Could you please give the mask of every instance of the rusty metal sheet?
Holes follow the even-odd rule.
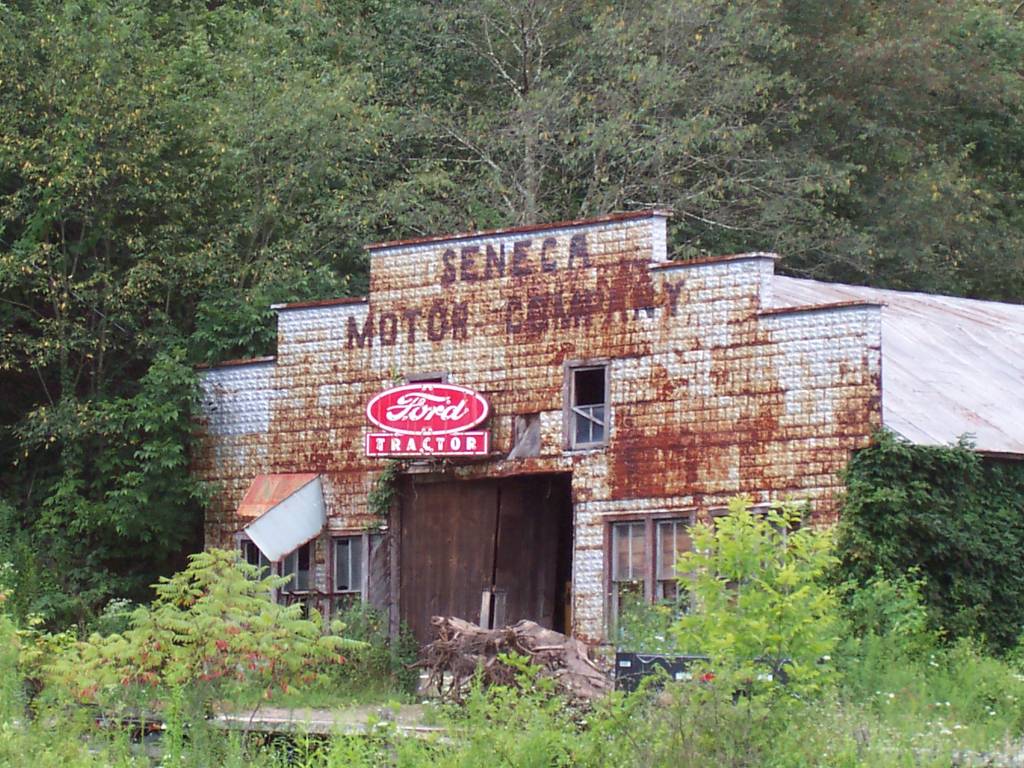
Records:
[[[258,475],[252,482],[237,510],[237,517],[244,519],[253,519],[257,518],[318,477],[317,473],[291,473],[289,474],[274,474]]]
[[[276,562],[289,553],[320,534],[326,522],[326,512],[319,475],[315,474],[304,483],[294,477],[269,476],[277,479],[267,481],[265,476],[254,481],[247,498],[254,497],[248,509],[254,511],[266,505],[265,510],[246,525],[243,531],[271,562]]]
[[[951,444],[964,434],[970,437],[978,450],[1000,454],[1024,455],[1024,306],[929,294],[880,289],[777,276],[772,285],[775,306],[795,306],[857,300],[882,303],[882,418],[884,426],[914,443],[929,445]]]

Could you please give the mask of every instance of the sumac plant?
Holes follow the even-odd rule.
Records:
[[[700,524],[692,528],[693,550],[682,555],[677,564],[680,587],[688,590],[693,608],[678,619],[671,630],[678,649],[708,656],[710,675],[733,682],[761,679],[766,670],[784,664],[791,692],[809,693],[818,689],[831,675],[830,656],[837,643],[840,627],[837,597],[822,577],[835,562],[830,531],[823,527],[800,526],[800,508],[786,505],[761,514],[753,512],[749,498],[739,496],[729,502],[729,514],[717,519],[714,525]]]
[[[92,636],[73,645],[57,657],[49,669],[53,682],[73,700],[111,706],[166,699],[172,692],[203,712],[241,687],[262,689],[265,693],[314,682],[318,674],[346,661],[346,652],[363,648],[366,644],[341,637],[339,624],[326,634],[316,612],[304,619],[300,605],[283,606],[269,599],[272,590],[283,585],[288,577],[264,576],[259,568],[243,562],[237,552],[216,549],[192,555],[187,569],[156,584],[153,604],[136,609],[126,632]]]

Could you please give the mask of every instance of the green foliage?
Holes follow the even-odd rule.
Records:
[[[74,621],[84,625],[112,595],[141,599],[147,583],[181,565],[180,552],[197,549],[201,541],[199,490],[186,472],[194,401],[192,363],[271,351],[274,335],[269,302],[345,293],[363,268],[360,246],[370,236],[365,213],[377,187],[367,176],[387,134],[384,110],[369,102],[373,87],[336,16],[303,3],[289,2],[265,9],[232,4],[179,3],[169,7],[121,0],[54,3],[32,1],[0,6],[0,298],[0,369],[5,397],[0,406],[0,473],[5,505],[0,520],[0,550],[21,575],[16,600],[23,615],[37,611],[55,627]]]
[[[438,765],[497,768],[568,766],[587,768],[683,768],[701,766],[766,766],[770,768],[940,766],[972,760],[962,750],[984,751],[993,762],[1024,726],[1024,678],[1005,662],[984,655],[976,645],[967,642],[918,658],[877,651],[887,636],[882,630],[867,640],[855,638],[852,644],[861,648],[844,659],[837,688],[814,697],[765,695],[737,696],[734,688],[712,682],[668,683],[663,693],[613,694],[584,710],[568,706],[524,659],[505,658],[517,671],[513,686],[474,686],[463,707],[449,707],[439,715],[444,737],[428,740],[400,736],[393,722],[377,722],[364,734],[336,735],[325,740],[300,734],[268,741],[200,728],[202,721],[189,712],[184,688],[162,691],[168,727],[161,745],[161,764],[188,768],[211,765],[322,768],[375,768],[383,764],[413,768]],[[35,765],[83,767],[146,765],[149,759],[129,754],[127,739],[98,730],[91,717],[76,717],[73,709],[57,712],[39,711],[36,721],[17,723],[6,717],[0,720],[0,761],[18,765],[30,753]],[[15,650],[21,641],[9,617],[0,614],[0,685],[8,714],[21,708]],[[914,600],[907,592],[895,600],[905,605]],[[880,613],[894,616],[895,604]],[[61,728],[50,726],[58,716]]]
[[[660,603],[652,605],[646,602],[639,594],[625,594],[620,599],[619,613],[615,629],[615,640],[617,648],[627,651],[650,653],[666,653],[679,652],[671,631],[672,624],[683,611],[682,606],[675,603]],[[689,599],[684,595],[683,599]]]
[[[409,695],[415,693],[419,680],[419,670],[411,668],[418,660],[419,644],[406,627],[402,627],[397,638],[390,637],[387,615],[382,611],[364,602],[357,602],[338,616],[338,620],[344,627],[346,637],[364,643],[365,647],[350,654],[350,663],[336,670],[334,678],[340,687],[349,687],[358,690],[374,686]]]
[[[303,619],[301,605],[282,606],[269,599],[270,590],[285,584],[286,577],[259,577],[259,568],[242,562],[235,551],[212,550],[191,556],[188,569],[155,585],[157,595],[153,605],[136,609],[130,627],[123,634],[95,635],[70,647],[56,658],[50,671],[54,682],[76,699],[114,704],[136,701],[132,696],[149,687],[187,709],[192,716],[202,712],[232,689],[255,685],[266,691],[314,681],[319,666],[328,662],[346,664],[343,653],[363,649],[365,644],[323,632],[318,617]]]
[[[524,660],[511,657],[502,658],[517,669],[515,686],[485,686],[474,684],[461,709],[451,709],[446,724],[461,745],[449,758],[465,766],[571,766],[577,735],[570,713],[563,701],[553,695],[548,680],[540,679]],[[497,722],[506,723],[508,727],[496,730],[488,724]]]
[[[384,468],[376,479],[367,499],[367,506],[370,512],[383,520],[387,520],[397,495],[398,490],[397,485],[402,467],[402,461],[392,460],[387,462]]]
[[[965,443],[950,447],[912,446],[887,433],[879,433],[871,446],[854,455],[847,472],[847,493],[838,530],[838,578],[866,585],[878,574],[895,583],[915,568],[921,595],[930,612],[932,628],[945,630],[949,637],[982,637],[996,649],[1013,648],[1024,625],[1024,575],[1016,565],[1024,542],[1024,467],[982,458]]]
[[[158,355],[140,380],[135,395],[91,401],[63,400],[54,406],[39,406],[14,430],[22,446],[38,460],[48,457],[56,467],[48,493],[34,514],[10,510],[7,524],[21,529],[0,532],[7,540],[6,552],[15,564],[14,592],[26,615],[30,610],[62,623],[82,621],[97,606],[116,594],[142,599],[154,564],[162,568],[195,540],[202,490],[188,472],[188,449],[192,442],[191,414],[195,395],[194,375],[179,347]]]
[[[849,654],[842,659],[842,699],[848,706],[855,705],[861,718],[882,722],[909,747],[940,753],[954,745],[975,750],[990,750],[1001,741],[1019,734],[1024,715],[1024,680],[1018,668],[985,654],[975,642],[961,641],[924,655],[904,655],[901,640],[873,634],[848,645]]]
[[[1021,301],[1024,273],[1020,259],[1023,181],[1019,161],[1024,145],[1024,83],[1019,66],[1024,49],[1024,21],[1006,5],[973,1],[938,5],[928,0],[912,0],[899,6],[850,0],[824,4],[806,0],[784,0],[779,9],[791,32],[792,48],[780,58],[780,65],[802,79],[806,108],[802,139],[831,161],[847,170],[849,186],[830,193],[831,210],[848,225],[835,247],[839,260],[814,253],[787,260],[790,268],[857,282]]]
[[[798,507],[783,507],[758,516],[752,512],[750,500],[740,496],[729,503],[729,514],[716,520],[715,525],[699,524],[692,531],[694,550],[683,554],[676,566],[687,583],[695,603],[693,611],[682,615],[671,628],[678,648],[708,656],[715,676],[734,672],[744,679],[755,679],[758,671],[755,660],[761,658],[773,664],[789,658],[790,690],[812,691],[828,678],[831,666],[827,662],[837,643],[840,629],[837,597],[821,578],[834,562],[830,530],[806,527],[793,530],[800,520]]]
[[[933,629],[923,595],[917,569],[912,569],[907,576],[900,575],[890,579],[878,572],[865,584],[849,583],[840,589],[848,638],[856,638],[861,644],[883,637],[888,651],[900,657],[919,659],[936,649],[941,635]]]

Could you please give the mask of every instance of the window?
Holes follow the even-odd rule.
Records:
[[[604,445],[608,440],[608,365],[597,365],[573,367],[569,368],[567,423],[568,444],[570,448],[580,448]]]
[[[259,549],[254,542],[248,539],[242,539],[240,543],[243,561],[251,565],[258,566],[264,569],[261,573],[261,577],[266,576],[273,570],[271,562],[266,557]]]
[[[643,515],[619,522],[612,522],[609,527],[610,561],[608,574],[610,590],[609,598],[610,627],[617,631],[620,618],[630,605],[659,602],[676,604],[685,611],[684,593],[680,594],[676,564],[679,556],[692,548],[689,530],[693,516]]]
[[[292,576],[291,580],[281,587],[281,591],[286,593],[305,592],[309,591],[311,580],[310,575],[311,543],[307,542],[283,558],[280,564],[280,572],[282,576]]]
[[[448,383],[448,372],[429,372],[427,373],[410,374],[405,377],[405,384],[424,383]]]
[[[647,571],[646,522],[615,523],[612,527],[612,555],[611,570],[612,592],[612,612],[615,624],[627,605],[645,602],[645,575]]]
[[[361,535],[334,539],[334,592],[339,593],[362,593],[363,587],[363,540]]]
[[[681,553],[691,549],[688,520],[672,519],[656,521],[656,575],[655,600],[675,600],[679,597],[676,562]]]

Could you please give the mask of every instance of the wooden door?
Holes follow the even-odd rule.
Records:
[[[549,475],[529,478],[512,478],[501,482],[498,490],[499,506],[494,587],[499,605],[503,604],[498,616],[507,625],[523,619],[529,619],[548,627],[556,626],[556,604],[559,595],[558,574],[562,517],[564,513],[559,485]]]
[[[401,494],[399,560],[399,615],[421,643],[434,639],[430,619],[434,615],[455,616],[479,624],[484,604],[494,625],[511,624],[521,619],[531,619],[551,628],[564,626],[564,582],[569,578],[571,557],[571,506],[567,476],[544,475],[472,482],[405,483]]]
[[[497,484],[493,482],[454,482],[409,484],[403,488],[400,525],[400,589],[399,600],[400,614],[418,640],[426,642],[432,639],[431,617],[437,615],[456,616],[477,623],[480,619],[481,593],[492,584],[497,510]]]

